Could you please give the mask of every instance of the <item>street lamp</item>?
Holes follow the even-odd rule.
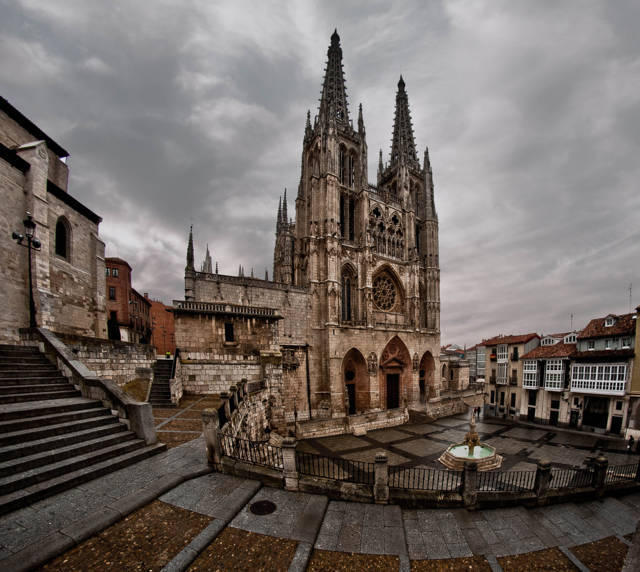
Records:
[[[35,236],[36,225],[30,212],[26,212],[26,217],[23,221],[24,231],[24,235],[14,231],[11,237],[16,241],[18,245],[28,248],[28,271],[29,293],[29,305],[30,325],[31,329],[37,327],[36,318],[36,312],[35,303],[33,295],[32,276],[32,249],[37,251],[41,249],[41,242]],[[22,244],[26,237],[27,244]]]

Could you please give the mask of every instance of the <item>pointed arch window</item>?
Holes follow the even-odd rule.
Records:
[[[70,259],[71,229],[69,223],[65,217],[59,217],[56,223],[55,232],[55,254],[60,257],[68,260]]]
[[[343,322],[350,322],[356,320],[356,298],[357,276],[353,270],[347,267],[345,267],[342,272],[341,291],[341,318]]]
[[[345,185],[347,180],[347,159],[345,147],[341,146],[339,150],[339,180],[340,184]]]

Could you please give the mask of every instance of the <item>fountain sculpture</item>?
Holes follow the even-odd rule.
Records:
[[[503,462],[503,457],[497,454],[494,447],[481,443],[476,428],[474,410],[471,409],[470,427],[463,442],[449,446],[438,460],[446,467],[453,470],[463,470],[465,461],[472,461],[477,462],[477,471],[487,471],[499,468]]]

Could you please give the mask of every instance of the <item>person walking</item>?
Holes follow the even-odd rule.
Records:
[[[630,435],[630,436],[627,443],[627,452],[630,453],[633,451],[634,439],[633,435]]]

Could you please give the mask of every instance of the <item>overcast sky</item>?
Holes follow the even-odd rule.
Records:
[[[70,193],[105,219],[99,228],[109,256],[119,256],[132,264],[134,287],[166,302],[184,297],[183,278],[189,224],[193,224],[198,266],[207,242],[223,273],[236,274],[240,264],[262,278],[266,266],[271,277],[276,210],[280,193],[289,188],[290,212],[297,189],[306,110],[316,113],[330,35],[336,26],[341,37],[351,117],[357,119],[357,104],[362,102],[367,135],[370,180],[375,182],[378,149],[389,155],[396,86],[401,73],[406,82],[419,156],[428,145],[434,174],[440,236],[442,342],[470,345],[495,334],[567,331],[574,313],[574,327],[583,328],[592,317],[629,311],[629,283],[640,294],[640,3],[636,1],[359,1],[283,2],[0,0],[0,93],[70,152]]]

